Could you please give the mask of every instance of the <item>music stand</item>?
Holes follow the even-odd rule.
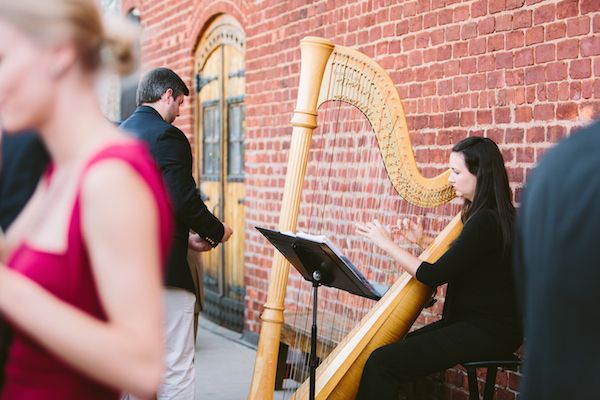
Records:
[[[380,299],[381,295],[350,261],[326,241],[320,240],[314,240],[309,238],[259,227],[255,228],[265,236],[278,251],[287,259],[306,280],[312,283],[313,299],[311,338],[311,351],[309,359],[310,369],[309,388],[309,400],[315,400],[316,378],[316,372],[318,361],[316,353],[317,345],[317,321],[318,287],[322,285],[337,288],[361,296],[376,300]]]

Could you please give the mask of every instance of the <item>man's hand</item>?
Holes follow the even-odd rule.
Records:
[[[225,223],[223,223],[224,229],[224,233],[220,243],[222,243],[226,242],[231,236],[233,232],[233,231],[230,226]]]
[[[190,233],[188,239],[188,248],[194,251],[199,252],[204,252],[209,251],[213,248],[212,247],[207,241],[201,238],[198,234],[194,233]]]

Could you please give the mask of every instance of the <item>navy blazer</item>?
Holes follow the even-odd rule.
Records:
[[[147,143],[148,147],[160,170],[170,196],[173,208],[175,221],[175,228],[171,250],[167,261],[165,281],[166,286],[181,288],[195,293],[192,275],[187,261],[188,235],[190,229],[197,233],[214,247],[218,245],[224,234],[223,224],[209,211],[201,199],[194,179],[192,175],[192,154],[189,142],[184,133],[174,126],[166,122],[156,110],[149,106],[139,106],[131,116],[121,123],[121,127]]]
[[[0,226],[5,231],[18,215],[33,193],[41,176],[49,164],[49,155],[44,145],[35,133],[31,132],[14,134],[5,134],[2,140],[2,146],[0,172]]]

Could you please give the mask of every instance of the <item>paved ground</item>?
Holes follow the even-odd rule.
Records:
[[[255,355],[255,349],[240,340],[240,334],[221,327],[207,320],[200,314],[199,321],[199,328],[196,349],[196,400],[243,400],[247,398],[253,370]],[[276,393],[275,399],[280,400],[291,397],[288,394]]]

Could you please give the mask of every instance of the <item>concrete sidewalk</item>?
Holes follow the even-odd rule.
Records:
[[[195,400],[246,400],[248,393],[252,376],[256,351],[248,344],[241,341],[239,333],[231,331],[213,323],[205,318],[200,314],[199,319],[198,335],[196,346],[196,381]],[[276,392],[275,400],[282,400],[290,397],[290,393]]]

